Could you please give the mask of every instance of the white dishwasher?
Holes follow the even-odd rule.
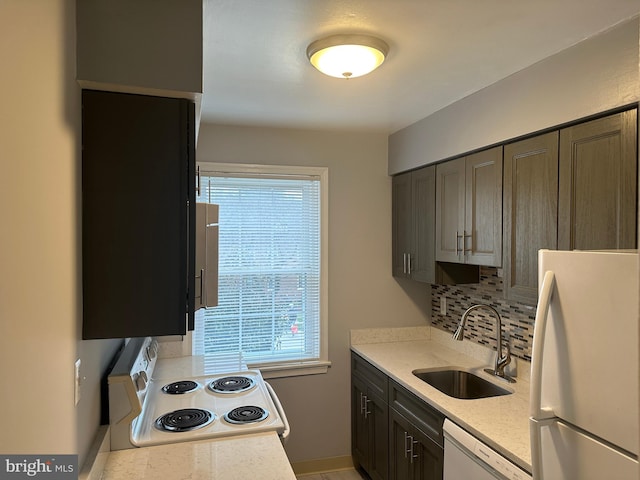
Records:
[[[504,480],[532,480],[531,476],[526,472],[446,418],[443,426],[444,434],[444,480],[491,480],[495,479]]]

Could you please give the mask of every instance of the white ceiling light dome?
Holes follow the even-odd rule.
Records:
[[[366,35],[347,34],[343,35],[335,35],[314,41],[307,47],[307,55],[312,65],[324,74],[338,78],[353,78],[365,75],[376,69],[384,62],[389,50],[387,43],[376,37]]]

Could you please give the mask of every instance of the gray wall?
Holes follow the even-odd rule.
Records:
[[[391,135],[389,141],[389,173],[394,174],[474,150],[479,148],[635,102],[640,99],[638,65],[638,17],[533,65],[453,104]]]
[[[202,92],[202,19],[203,11],[202,0],[90,0],[77,0],[77,29],[78,43],[77,76],[79,80],[89,81],[113,86],[113,84],[150,89],[167,90],[186,92]]]
[[[79,454],[82,463],[99,424],[100,382],[105,366],[119,341],[80,341],[81,316],[80,209],[80,91],[75,79],[75,0],[4,0],[0,5],[0,55],[4,74],[0,76],[2,111],[0,115],[0,217],[4,220],[0,235],[0,366],[5,393],[0,399],[0,407],[5,413],[0,431],[0,451],[4,454]],[[74,361],[82,359],[81,375],[85,377],[81,389],[82,399],[74,406]]]
[[[387,173],[387,135],[234,127],[202,124],[197,149],[197,162],[215,161],[220,162],[286,165],[325,166],[329,167],[329,357],[332,365],[327,374],[270,380],[282,401],[292,427],[292,434],[285,448],[292,462],[350,455],[350,389],[349,330],[357,328],[425,325],[429,321],[430,303],[430,286],[408,282],[400,284],[391,275],[391,183]]]

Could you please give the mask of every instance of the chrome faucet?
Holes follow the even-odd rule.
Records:
[[[489,368],[483,369],[488,373],[506,380],[513,384],[517,381],[504,373],[505,367],[510,363],[511,359],[510,350],[508,342],[506,344],[506,355],[503,355],[502,319],[496,309],[488,305],[482,304],[476,304],[466,310],[463,314],[456,330],[452,337],[456,340],[462,341],[464,337],[464,330],[466,326],[467,317],[472,311],[480,309],[486,309],[493,313],[496,319],[497,333],[497,349],[494,369]]]

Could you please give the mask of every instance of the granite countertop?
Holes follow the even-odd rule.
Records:
[[[185,442],[156,446],[123,450],[110,452],[100,475],[96,477],[102,480],[148,479],[159,480],[208,480],[212,479],[241,480],[258,477],[262,480],[295,480],[295,476],[279,438],[276,432],[269,432],[259,434],[243,435],[221,439],[195,442]]]
[[[352,331],[351,349],[374,365],[394,380],[443,413],[451,420],[525,470],[531,472],[531,462],[529,432],[529,398],[528,363],[524,362],[518,367],[522,374],[515,384],[508,384],[502,380],[493,378],[481,370],[492,362],[483,361],[452,348],[453,344],[446,344],[451,334],[438,334],[435,329],[417,327],[413,329],[390,329],[369,334],[365,331]],[[411,372],[415,369],[440,367],[454,366],[473,370],[476,374],[514,392],[510,395],[469,400],[458,399],[448,396],[414,376]],[[464,345],[473,342],[455,342]]]

